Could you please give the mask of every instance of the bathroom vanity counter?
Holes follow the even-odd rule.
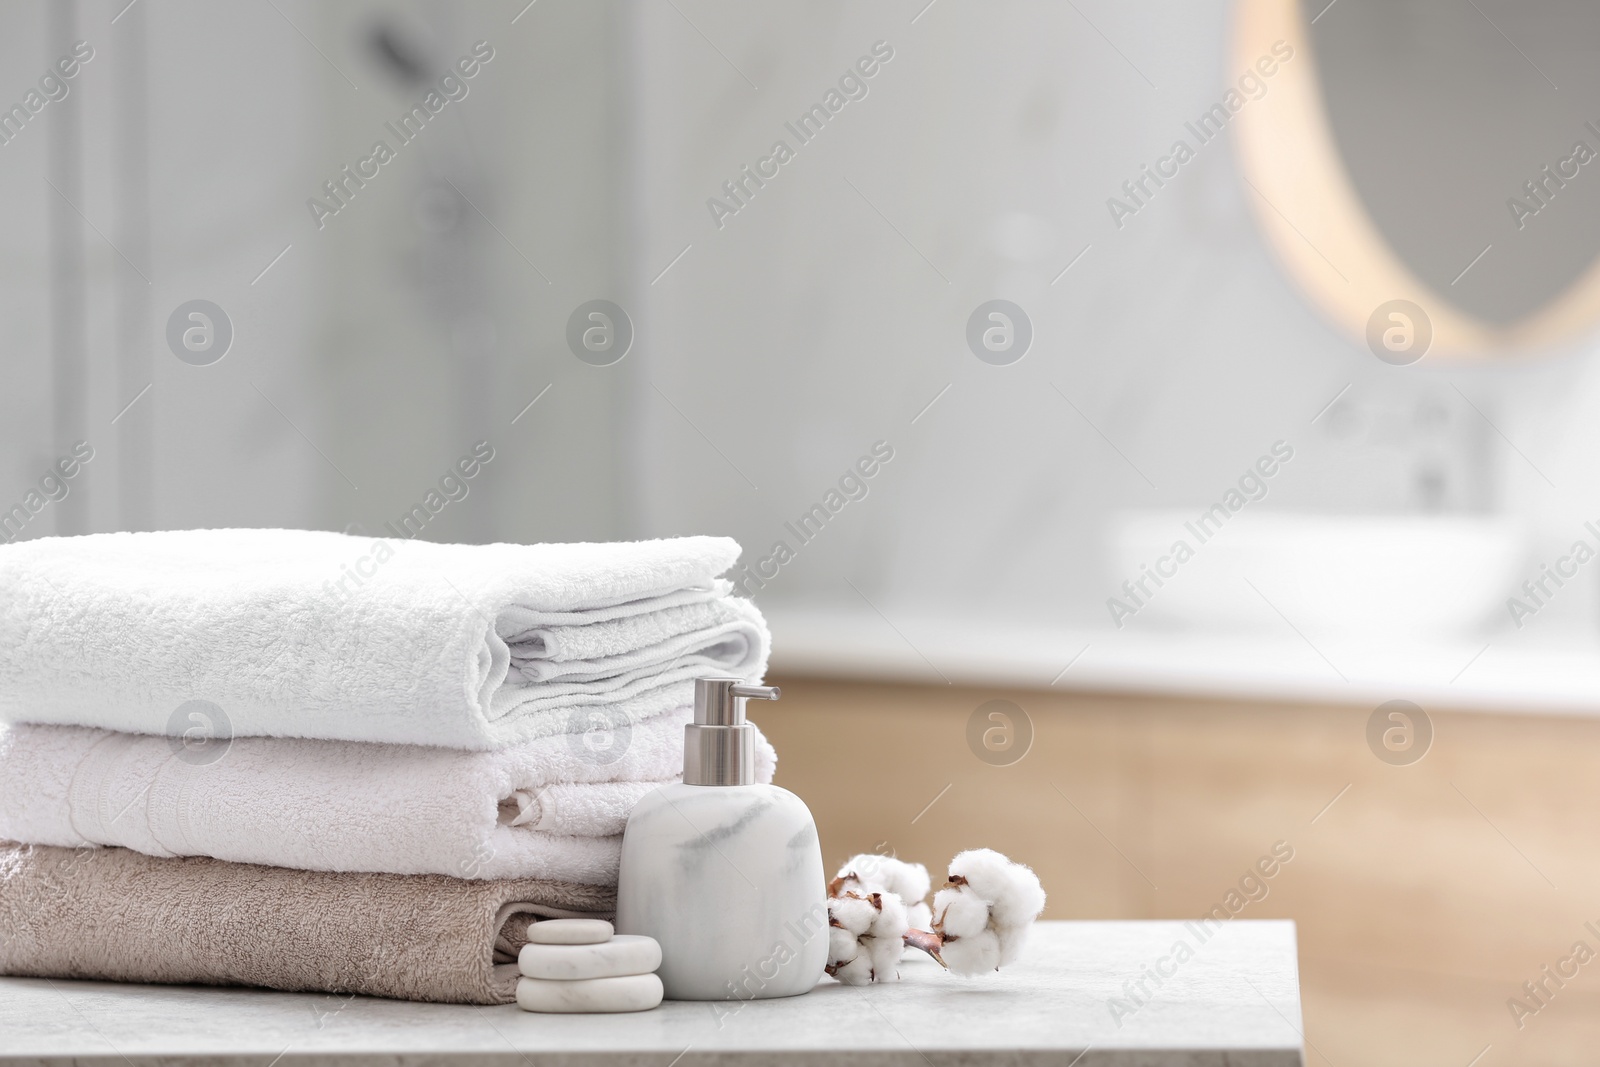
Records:
[[[992,977],[958,980],[921,955],[903,961],[900,983],[848,988],[826,979],[806,997],[741,1003],[667,1003],[657,1010],[631,1015],[554,1016],[526,1014],[513,1007],[482,1008],[223,988],[140,986],[0,977],[0,1065],[50,1067],[68,1061],[124,1067],[166,1067],[185,1062],[216,1067],[310,1067],[380,1063],[388,1067],[613,1065],[852,1064],[872,1067],[981,1064],[1173,1067],[1231,1064],[1253,1067],[1300,1067],[1302,1042],[1295,927],[1290,921],[1234,921],[1207,929],[1197,922],[1040,922],[1020,963]]]
[[[1390,638],[1302,636],[1286,625],[1276,631],[1229,632],[1219,628],[1093,627],[1071,628],[939,617],[896,617],[896,630],[873,613],[774,608],[763,608],[774,631],[784,634],[768,675],[785,682],[813,678],[1061,692],[1157,694],[1184,699],[1227,699],[1373,706],[1399,697],[1430,707],[1493,712],[1600,716],[1600,643],[1590,631],[1488,640],[1490,635],[1429,639],[1422,634]]]

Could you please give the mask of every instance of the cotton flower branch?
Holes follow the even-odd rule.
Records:
[[[830,919],[830,953],[826,972],[848,985],[896,980],[901,945],[922,950],[956,975],[986,974],[1014,961],[1022,951],[1030,927],[1044,908],[1045,895],[1034,871],[990,849],[978,849],[959,853],[949,864],[947,885],[936,894],[931,909],[923,902],[931,884],[925,867],[889,857],[869,855],[852,856],[828,887]]]

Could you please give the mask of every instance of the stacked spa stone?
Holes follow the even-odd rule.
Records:
[[[597,1013],[642,1011],[657,1007],[663,998],[663,984],[655,972],[661,962],[661,949],[653,938],[636,935],[615,935],[612,924],[601,919],[554,919],[535,922],[528,928],[528,943],[520,950],[516,1001],[525,1011],[547,1013]]]

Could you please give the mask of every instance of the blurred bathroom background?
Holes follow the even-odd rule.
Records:
[[[219,526],[295,526],[388,537],[479,440],[495,454],[463,496],[429,512],[423,537],[454,541],[606,540],[725,532],[746,546],[745,584],[774,625],[780,779],[817,808],[829,861],[879,847],[936,865],[961,846],[995,843],[1042,870],[1054,919],[1201,915],[1279,838],[1300,857],[1244,916],[1299,920],[1310,1063],[1578,1063],[1600,1033],[1600,987],[1585,973],[1529,1019],[1505,1003],[1588,932],[1600,793],[1589,784],[1600,747],[1600,569],[1572,556],[1575,541],[1600,551],[1599,368],[1600,179],[1573,142],[1600,148],[1600,19],[1579,3],[1014,0],[744,5],[727,0],[428,2],[61,0],[0,7],[0,122],[1,510],[14,508],[80,440],[94,458],[6,536]],[[1395,358],[1362,325],[1389,298],[1427,307],[1434,339],[1418,360]],[[995,699],[1028,743],[1000,759],[968,727]],[[1391,721],[1410,731],[1413,759],[1381,739]],[[979,350],[990,326],[1009,331],[1010,351]]]

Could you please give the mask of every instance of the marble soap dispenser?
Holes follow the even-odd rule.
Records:
[[[791,996],[808,992],[821,978],[828,953],[828,916],[819,840],[812,815],[799,797],[779,787],[755,783],[754,729],[745,721],[745,699],[777,699],[779,689],[741,684],[736,678],[697,679],[694,722],[685,727],[684,781],[657,788],[636,803],[628,820],[621,852],[616,927],[620,933],[648,935],[662,946],[660,974],[667,1000],[743,1000]]]

